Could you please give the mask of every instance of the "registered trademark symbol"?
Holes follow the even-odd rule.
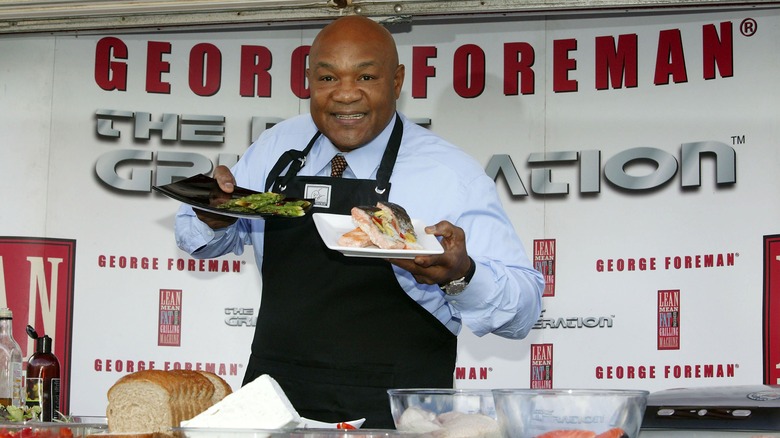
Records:
[[[491,371],[492,373],[492,367],[490,367],[489,366],[488,371]]]
[[[740,254],[737,252],[736,254],[735,252],[735,257],[739,257]]]
[[[743,36],[750,37],[754,35],[757,31],[757,23],[755,19],[749,18],[745,18],[740,24],[740,31]]]

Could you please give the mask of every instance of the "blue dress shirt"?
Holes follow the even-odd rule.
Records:
[[[408,271],[393,266],[398,283],[411,297],[457,335],[464,323],[477,336],[493,333],[502,337],[518,339],[525,337],[539,317],[544,283],[542,275],[533,268],[523,246],[503,208],[497,194],[495,182],[487,176],[476,160],[428,130],[415,124],[402,115],[404,125],[403,138],[391,179],[390,201],[403,206],[411,217],[430,225],[445,219],[465,230],[467,253],[475,260],[477,269],[468,287],[458,296],[448,296],[436,285],[418,284]],[[242,254],[245,245],[252,244],[259,269],[262,263],[264,221],[241,219],[226,229],[213,230],[199,220],[189,206],[183,204],[176,216],[175,233],[178,246],[196,258],[213,258],[229,253]],[[264,132],[232,169],[238,186],[265,192],[265,179],[281,154],[290,149],[303,149],[317,130],[310,115],[304,114],[280,123]],[[345,154],[348,164],[343,178],[375,179],[378,166],[392,129],[392,121],[379,136],[364,146]],[[298,175],[303,176],[330,176],[330,160],[338,151],[323,134],[316,142]]]

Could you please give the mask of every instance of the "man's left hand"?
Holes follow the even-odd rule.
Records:
[[[444,253],[430,256],[418,256],[413,259],[389,259],[390,263],[410,272],[417,282],[424,284],[445,284],[453,280],[464,277],[470,268],[470,260],[466,250],[465,233],[463,229],[447,221],[442,221],[434,225],[425,228],[425,232],[441,238],[441,244],[444,249]]]

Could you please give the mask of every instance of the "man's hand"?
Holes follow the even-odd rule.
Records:
[[[220,165],[215,168],[213,175],[213,178],[217,181],[220,188],[223,191],[227,193],[232,193],[236,184],[235,179],[231,172],[229,168],[223,165]]]
[[[220,190],[211,194],[210,199],[210,205],[215,206],[219,205],[230,199],[230,195],[233,191],[235,186],[235,179],[230,170],[225,165],[219,165],[214,169],[213,177],[218,183]],[[211,228],[216,229],[224,228],[236,222],[237,218],[232,217],[194,208],[194,211],[199,219]]]
[[[426,227],[425,232],[442,238],[441,243],[444,250],[443,254],[427,256],[418,256],[413,259],[388,259],[391,263],[410,272],[417,282],[424,284],[444,284],[456,279],[464,277],[470,268],[470,260],[466,250],[465,233],[463,229],[447,221],[442,221],[434,225]]]

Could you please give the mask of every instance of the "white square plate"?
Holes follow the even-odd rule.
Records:
[[[412,219],[412,223],[418,238],[419,243],[424,247],[420,250],[395,249],[389,250],[382,249],[375,247],[359,248],[342,246],[338,245],[338,240],[343,234],[356,228],[350,215],[340,215],[325,213],[315,213],[312,218],[321,237],[328,248],[340,252],[346,256],[355,257],[382,258],[396,258],[411,259],[418,255],[427,255],[442,254],[444,250],[436,237],[424,232],[425,225],[421,221]]]

